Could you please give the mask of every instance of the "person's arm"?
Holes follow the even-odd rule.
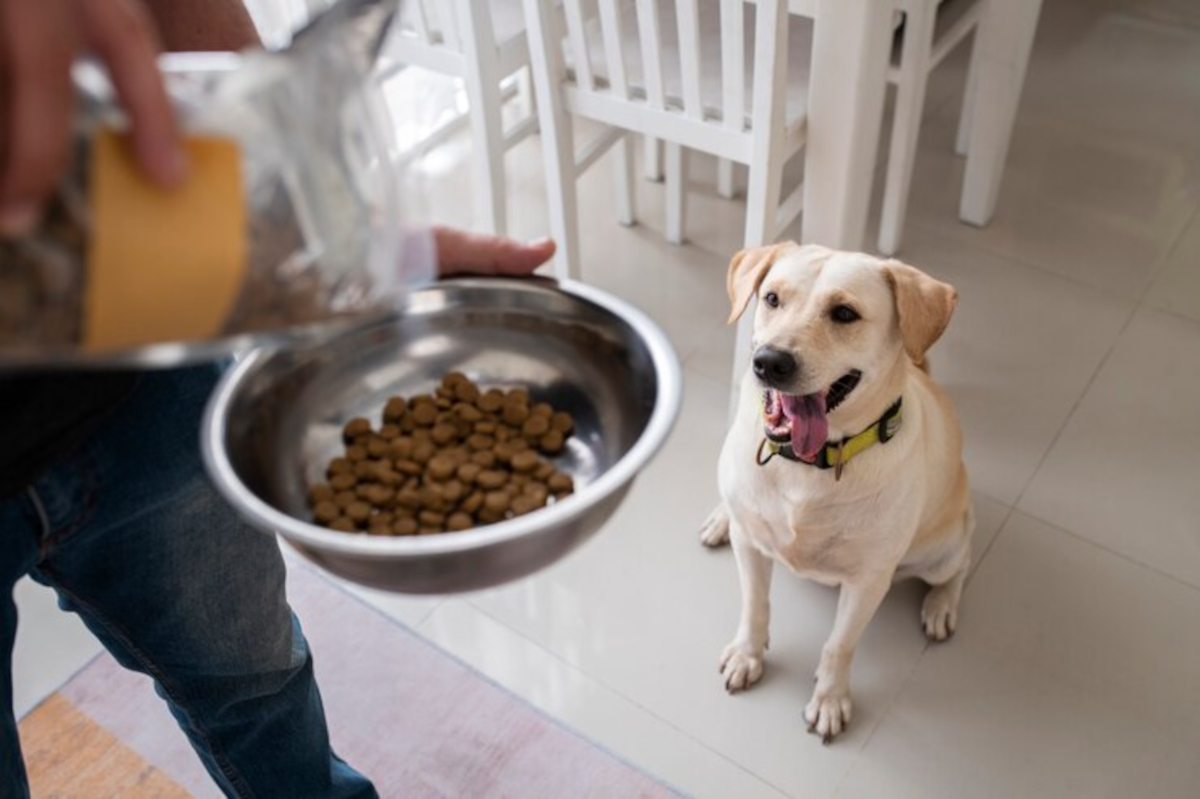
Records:
[[[259,44],[260,40],[251,17],[242,0],[142,0],[155,20],[165,50],[172,52],[235,51]]]

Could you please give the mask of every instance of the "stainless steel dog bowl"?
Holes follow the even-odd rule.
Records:
[[[218,490],[256,529],[281,535],[319,566],[359,584],[409,593],[446,593],[484,588],[525,576],[559,559],[596,531],[619,505],[634,478],[661,447],[678,413],[681,393],[680,366],[664,334],[648,317],[622,301],[584,285],[540,280],[466,279],[444,282],[410,294],[394,316],[342,334],[322,344],[284,350],[255,350],[229,371],[210,400],[202,432],[205,460]],[[431,391],[443,374],[458,369],[484,386],[527,387],[535,401],[545,401],[574,415],[577,431],[555,464],[575,477],[576,494],[529,515],[473,530],[431,536],[386,538],[336,532],[309,523],[306,492],[341,446],[341,427],[351,418],[364,415],[376,422],[387,397]]]

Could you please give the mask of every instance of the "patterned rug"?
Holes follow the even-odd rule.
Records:
[[[671,797],[672,790],[533,708],[488,679],[290,558],[288,592],[311,644],[337,753],[373,779],[382,797]],[[33,797],[220,797],[147,677],[125,671],[105,654],[96,659],[20,722],[21,735]]]

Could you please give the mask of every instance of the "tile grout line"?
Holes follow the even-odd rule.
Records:
[[[603,688],[664,725],[692,743],[784,797],[791,796],[786,790],[750,770],[740,763],[712,747],[602,679],[560,655],[543,644],[527,635],[468,599],[463,599],[465,604],[512,634],[543,652],[553,659],[593,681]],[[565,723],[570,723],[556,715],[554,715]]]

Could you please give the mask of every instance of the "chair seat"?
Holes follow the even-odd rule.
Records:
[[[724,109],[721,53],[720,16],[718,3],[701,3],[698,24],[700,34],[701,96],[707,118],[722,119]],[[787,102],[785,119],[788,127],[795,128],[806,119],[813,27],[812,20],[789,14]],[[683,84],[674,0],[659,0],[661,42],[660,58],[662,63],[664,91],[669,106],[683,108]],[[636,13],[632,3],[622,2],[622,38],[626,78],[631,92],[637,96],[645,96],[645,84]],[[753,100],[754,46],[754,7],[748,4],[744,8],[745,117],[748,121]],[[587,40],[593,74],[599,82],[608,83],[610,74],[599,20],[593,18],[587,26]],[[569,47],[563,47],[568,73],[575,75]]]

